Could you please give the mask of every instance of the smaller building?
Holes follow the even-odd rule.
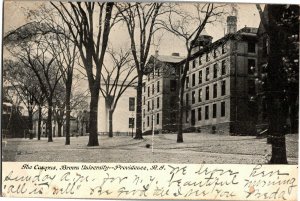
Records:
[[[136,86],[132,84],[132,85],[128,87],[120,97],[117,103],[117,105],[113,114],[112,124],[113,126],[113,135],[126,135],[130,136],[134,135],[136,126]],[[98,132],[102,135],[107,135],[109,131],[109,110],[106,104],[105,99],[100,93],[98,112]]]
[[[174,53],[171,55],[160,55],[156,51],[156,55],[152,55],[149,60],[147,64],[146,68],[148,72],[143,85],[143,95],[142,114],[143,123],[142,125],[144,134],[152,133],[153,128],[156,133],[166,133],[176,131],[177,119],[176,120],[178,109],[177,111],[178,97],[178,73],[177,75],[178,64],[185,59],[178,54],[180,53]]]

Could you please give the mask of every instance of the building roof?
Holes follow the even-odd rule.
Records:
[[[253,37],[257,36],[258,28],[249,27],[245,27],[235,32],[237,33],[229,34],[225,35],[225,36],[206,47],[197,52],[196,52],[191,56],[190,60],[192,60],[202,54],[223,44],[224,44],[224,41],[233,40],[238,40],[240,36],[242,38],[249,37]],[[149,59],[148,63],[155,59],[160,60],[158,61],[174,64],[182,64],[185,62],[186,58],[187,57],[168,55],[151,55],[150,59]],[[204,30],[203,29],[203,34],[207,34],[208,33]]]
[[[204,28],[200,34],[201,35],[205,35],[210,36],[210,34],[208,34],[205,28]]]
[[[173,63],[178,63],[185,59],[185,57],[177,56],[167,55],[163,55],[153,56],[152,54],[152,57],[156,57],[156,59],[162,62]]]
[[[245,27],[239,30],[235,33],[226,34],[225,36],[216,41],[212,43],[206,47],[196,52],[191,56],[190,60],[192,60],[201,55],[211,50],[220,46],[225,42],[231,40],[239,40],[249,38],[249,37],[252,38],[256,37],[258,32],[258,28],[250,27]],[[184,59],[179,63],[184,63],[186,59]]]

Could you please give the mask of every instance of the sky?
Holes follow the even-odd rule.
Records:
[[[49,2],[41,1],[4,1],[4,21],[3,32],[4,34],[19,27],[29,22],[27,18],[27,14],[28,10],[38,9],[40,5],[46,4],[50,5]],[[164,33],[154,37],[155,41],[160,36],[162,36],[159,46],[152,46],[150,50],[150,55],[155,53],[155,50],[158,50],[160,55],[170,55],[174,52],[180,53],[180,56],[184,56],[185,52],[184,42],[172,34],[165,31]],[[258,27],[260,21],[258,13],[255,4],[237,4],[237,8],[238,12],[237,17],[238,17],[237,28],[238,30],[246,26],[251,27]],[[114,47],[115,51],[122,47],[126,51],[130,45],[130,40],[129,40],[126,27],[119,24],[111,30],[110,36],[110,40],[109,45]],[[224,32],[225,24],[215,23],[215,24],[206,26],[206,32],[212,36],[214,41],[224,36]],[[87,82],[83,81],[79,90],[83,90],[87,89]],[[184,8],[189,9],[192,7],[191,3],[185,3]],[[7,52],[4,48],[4,59],[8,56]],[[225,20],[227,16],[223,16]]]
[[[26,10],[37,9],[39,5],[45,4],[45,1],[4,1],[4,28],[3,32],[7,34],[7,31],[12,30],[28,22],[26,16]],[[238,20],[237,25],[238,29],[245,27],[243,26],[254,27],[258,27],[259,23],[259,16],[255,4],[237,4],[238,16]],[[169,55],[174,52],[185,53],[184,43],[176,37],[169,33],[164,33],[158,47],[152,47],[151,53],[154,53],[156,48],[158,48],[160,55]],[[115,47],[125,47],[129,46],[129,42],[125,26],[120,25],[113,29],[110,36],[110,44]],[[224,36],[224,30],[225,24],[217,23],[213,25],[208,25],[206,28],[207,33],[213,36],[213,41],[214,41]],[[189,3],[185,3],[187,7],[192,5]],[[47,1],[46,4],[50,4]]]

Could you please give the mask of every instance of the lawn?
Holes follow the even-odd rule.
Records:
[[[39,141],[36,139],[31,140],[27,139],[9,139],[3,140],[2,144],[3,152],[3,161],[25,161],[64,162],[88,162],[107,163],[111,162],[134,163],[180,163],[197,164],[201,163],[218,164],[228,163],[235,164],[250,164],[265,163],[270,158],[271,152],[271,145],[266,143],[266,138],[258,139],[253,136],[234,136],[200,133],[186,133],[184,136],[184,143],[176,143],[176,134],[163,134],[155,135],[153,140],[154,144],[154,151],[152,154],[152,148],[146,148],[147,144],[152,144],[152,136],[144,136],[144,140],[135,140],[128,136],[118,136],[111,138],[107,136],[99,136],[99,141],[100,145],[96,147],[87,147],[88,136],[71,137],[71,145],[64,145],[64,137],[54,138],[54,142],[48,143],[46,137]],[[298,158],[298,135],[287,135],[286,140],[288,160],[290,164],[297,164]]]

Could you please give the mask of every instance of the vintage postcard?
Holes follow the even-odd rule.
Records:
[[[225,200],[297,200],[298,186],[299,72],[299,5],[275,4],[254,4],[199,2],[157,2],[57,1],[38,1],[4,0],[3,7],[1,110],[2,163],[1,170],[1,195],[5,197],[134,199]]]

